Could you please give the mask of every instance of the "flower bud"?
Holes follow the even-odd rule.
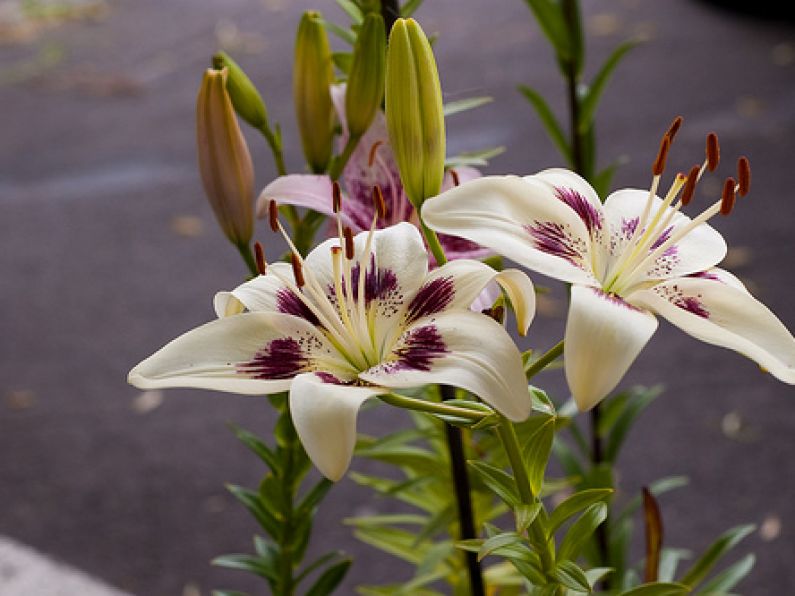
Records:
[[[222,70],[206,69],[197,99],[197,139],[199,168],[204,188],[221,228],[231,242],[238,246],[248,245],[253,233],[253,198],[254,176],[252,160],[245,140],[240,130],[233,106],[226,88],[227,72],[226,67]]]
[[[397,162],[405,191],[415,208],[419,208],[424,200],[439,193],[444,175],[445,145],[445,130],[441,89],[436,64],[431,47],[421,27],[412,19],[397,19],[390,35],[387,56],[386,89],[386,117],[390,142]]]
[[[267,110],[260,94],[254,85],[237,63],[233,61],[229,55],[221,51],[213,56],[212,61],[213,67],[218,70],[226,68],[228,73],[227,75],[226,88],[236,112],[240,117],[257,130],[261,130],[267,123]]]
[[[371,13],[366,16],[359,31],[353,54],[353,60],[348,80],[345,101],[345,109],[349,132],[352,137],[359,137],[366,132],[380,107],[384,94],[386,39],[383,18],[378,14]]]
[[[315,173],[324,173],[331,157],[335,117],[330,94],[330,86],[333,80],[332,58],[328,38],[319,13],[314,11],[309,11],[304,13],[299,25],[296,41],[293,86],[293,91],[296,113],[304,154],[311,170]]]

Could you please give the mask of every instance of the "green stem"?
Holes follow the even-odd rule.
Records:
[[[266,122],[260,130],[270,147],[279,177],[287,174],[283,153],[280,141],[271,130],[267,122]]]
[[[251,246],[247,243],[241,243],[236,245],[236,246],[247,266],[251,274],[256,277],[260,274],[257,267],[255,258],[251,249]]]
[[[334,181],[338,180],[344,168],[358,144],[360,137],[356,136],[350,136],[341,154],[337,156],[333,159],[331,167],[329,171],[329,177]]]
[[[497,427],[497,431],[509,460],[521,501],[530,506],[536,502],[536,498],[533,494],[531,485],[513,422],[500,415],[500,423]],[[541,524],[541,516],[546,514],[541,511],[529,528],[532,541],[537,547],[538,554],[545,572],[550,572],[555,564],[554,549]]]
[[[536,360],[526,365],[525,370],[526,377],[528,380],[539,373],[560,356],[564,350],[564,340],[562,340]]]
[[[447,263],[447,259],[436,233],[425,225],[424,221],[420,220],[421,228],[427,244],[433,255],[436,261],[438,267]]]
[[[381,400],[388,404],[398,407],[412,410],[461,418],[477,422],[488,416],[492,415],[492,413],[484,411],[465,408],[442,403],[428,401],[392,393],[379,396]]]

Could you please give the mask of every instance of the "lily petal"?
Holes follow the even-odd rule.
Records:
[[[257,311],[280,312],[288,314],[297,314],[287,309],[285,305],[288,295],[292,295],[289,289],[279,278],[293,280],[292,268],[284,262],[269,264],[266,275],[260,275],[240,285],[232,291],[223,291],[216,294],[213,303],[216,314],[219,318],[238,314],[246,310],[253,312]]]
[[[778,318],[764,305],[750,295],[744,287],[738,287],[728,276],[720,275],[720,279],[705,277],[687,277],[668,280],[649,289],[636,292],[627,298],[635,304],[641,305],[657,313],[690,335],[707,343],[728,348],[738,352],[753,360],[779,380],[795,385],[795,339]]]
[[[509,269],[498,272],[482,262],[467,259],[453,260],[430,273],[421,287],[407,306],[407,319],[409,323],[430,315],[453,308],[465,309],[470,307],[484,289],[494,280],[507,293],[516,313],[518,332],[524,335],[533,319],[535,312],[535,293],[533,284],[527,275],[517,269]]]
[[[362,404],[369,398],[389,391],[378,387],[361,387],[338,384],[328,377],[314,373],[306,373],[296,377],[290,389],[289,400],[291,416],[300,440],[310,458],[322,474],[334,482],[341,479],[350,465],[356,440],[356,421],[358,412]]]
[[[593,269],[593,249],[591,236],[583,220],[572,208],[555,196],[547,183],[531,178],[524,179],[513,176],[491,176],[477,179],[447,191],[425,202],[422,212],[425,222],[432,228],[443,233],[468,239],[482,246],[490,248],[522,265],[554,278],[573,283],[596,284]]]
[[[252,395],[260,395],[280,392],[289,388],[293,377],[300,373],[322,367],[333,371],[343,379],[350,378],[349,368],[322,334],[309,323],[297,317],[278,313],[256,312],[221,318],[196,328],[178,337],[132,369],[128,377],[128,383],[143,389],[174,387],[188,387],[210,389]]]
[[[594,287],[572,286],[571,301],[565,333],[565,373],[569,387],[580,411],[590,410],[614,389],[653,334],[658,324],[654,316],[647,312],[629,304],[617,296],[609,295]]]
[[[640,271],[636,279],[641,283],[650,280],[668,279],[706,270],[720,262],[726,256],[727,248],[725,240],[715,229],[706,223],[698,226],[669,248],[645,271]],[[613,193],[606,199],[605,208],[610,234],[613,255],[617,255],[624,250],[643,212],[649,194],[647,190],[623,189]],[[669,225],[662,233],[661,237],[651,245],[653,249],[658,247],[677,229],[690,223],[692,219],[681,213],[677,213],[673,217]],[[663,202],[659,197],[654,197],[651,214],[655,213]],[[661,217],[661,221],[672,211],[669,206]]]
[[[405,331],[384,363],[358,375],[363,380],[389,388],[407,388],[430,384],[448,384],[470,391],[514,421],[524,420],[530,414],[531,404],[520,354],[513,341],[503,327],[488,317],[465,310],[454,310],[421,319]]]

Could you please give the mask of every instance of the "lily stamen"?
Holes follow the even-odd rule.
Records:
[[[267,263],[265,259],[263,245],[258,241],[254,243],[255,255],[255,259],[257,270],[260,275],[265,275],[267,270]]]

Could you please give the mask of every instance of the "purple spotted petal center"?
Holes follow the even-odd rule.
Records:
[[[597,208],[580,193],[572,188],[562,187],[555,188],[557,198],[574,210],[583,222],[591,235],[596,231],[602,229],[603,223],[603,217]]]
[[[266,380],[278,380],[291,379],[304,369],[309,362],[298,340],[290,337],[273,339],[256,353],[253,358],[249,361],[238,364],[237,368],[238,372],[255,379]]]
[[[433,361],[449,352],[438,329],[435,325],[431,324],[415,328],[408,332],[403,338],[401,347],[394,351],[398,359],[393,370],[409,370],[430,371]]]

